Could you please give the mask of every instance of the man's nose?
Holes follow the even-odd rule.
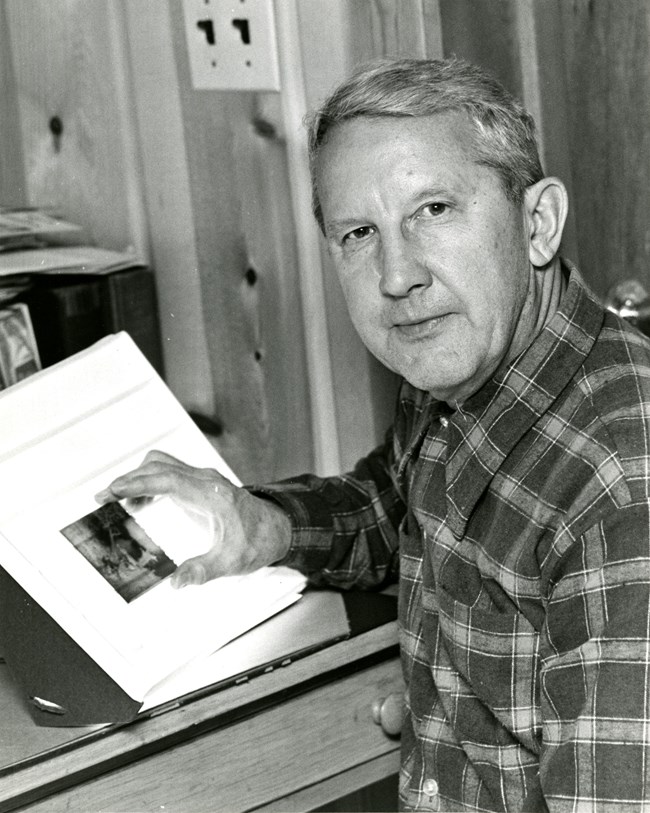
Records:
[[[431,273],[415,249],[404,236],[400,236],[390,240],[384,240],[382,244],[382,251],[379,288],[382,294],[396,298],[405,297],[416,288],[428,288],[432,282]]]

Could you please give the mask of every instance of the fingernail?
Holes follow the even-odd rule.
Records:
[[[174,589],[180,589],[190,584],[190,580],[189,576],[186,571],[177,571],[171,576],[171,584]]]

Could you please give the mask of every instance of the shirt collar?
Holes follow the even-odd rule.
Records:
[[[504,371],[486,384],[456,411],[449,422],[448,448],[446,469],[447,523],[456,537],[461,539],[474,506],[505,459],[523,436],[552,405],[575,375],[592,348],[603,322],[604,311],[583,281],[578,270],[566,261],[564,265],[569,272],[568,286],[557,311],[530,346]]]

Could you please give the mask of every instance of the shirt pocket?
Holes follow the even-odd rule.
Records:
[[[448,713],[458,734],[477,742],[496,744],[512,743],[512,737],[537,753],[541,734],[539,715],[539,633],[512,601],[509,607],[497,608],[487,591],[481,590],[476,600],[470,605],[456,599],[439,584],[434,591],[428,589],[423,597],[423,608],[426,616],[428,603],[437,608],[439,635],[437,666],[443,665],[451,674],[434,676],[439,692],[446,687]]]

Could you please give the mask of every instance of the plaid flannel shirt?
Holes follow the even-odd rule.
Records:
[[[456,411],[404,383],[390,440],[345,476],[321,479],[309,475],[263,489],[289,511],[294,526],[291,552],[285,561],[309,573],[314,582],[342,586],[379,586],[399,570],[400,643],[407,690],[399,802],[406,809],[515,811],[650,811],[650,345],[643,336],[598,305],[573,267],[561,307],[534,342],[504,374],[491,381]]]

